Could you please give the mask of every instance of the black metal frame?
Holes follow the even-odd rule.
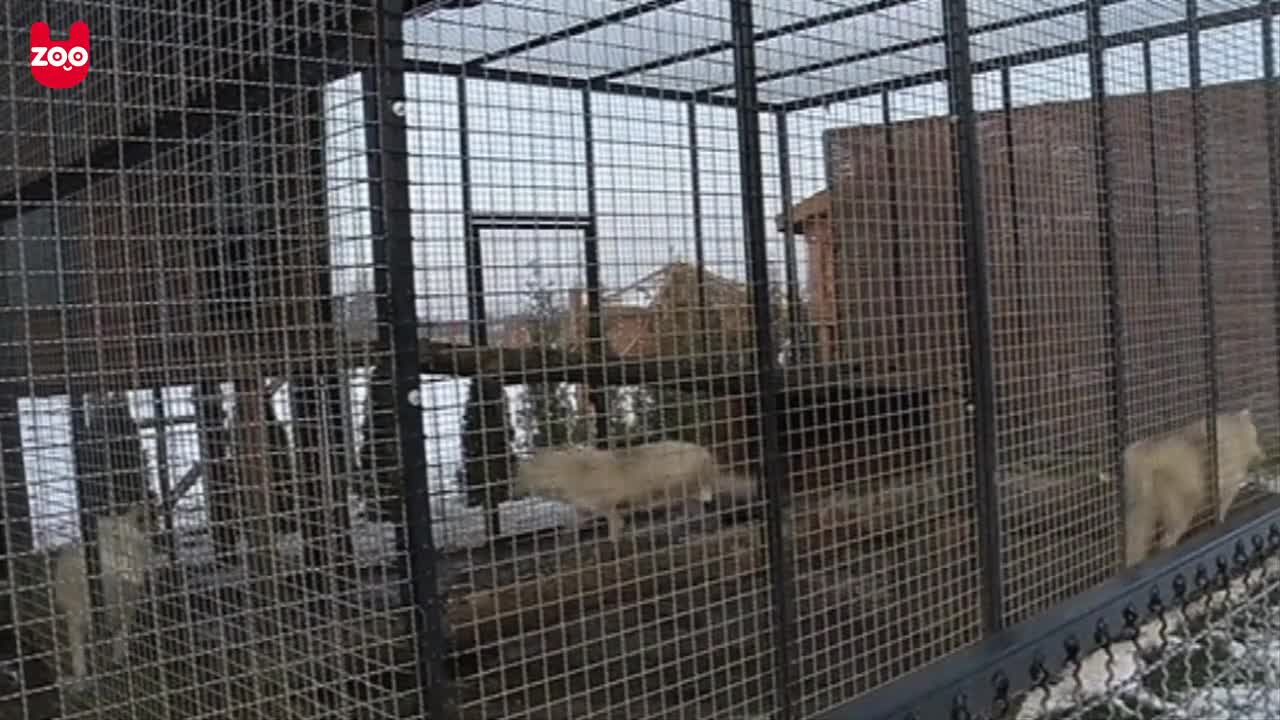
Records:
[[[802,339],[800,297],[799,282],[797,265],[795,228],[791,215],[793,203],[788,125],[786,113],[778,112],[774,114],[778,161],[780,199],[786,221],[783,229],[785,284],[786,288],[788,323],[788,334],[792,353],[799,352]],[[699,298],[705,308],[705,298]]]
[[[979,550],[984,587],[982,612],[984,629],[989,633],[997,632],[1004,624],[1004,591],[1001,542],[1001,511],[995,478],[996,448],[996,390],[994,371],[989,249],[987,245],[976,111],[973,98],[967,0],[940,0],[947,37],[948,94],[951,117],[955,118],[952,149],[956,168],[958,222],[963,226],[965,280],[970,338],[970,370],[974,403],[974,486],[977,510],[980,514]]]
[[[898,203],[898,189],[897,164],[891,93],[884,91],[881,95],[881,118],[884,128],[886,155],[885,169],[888,188],[891,242],[891,254],[893,281],[895,326],[895,351],[899,356],[906,351],[905,308],[905,275],[902,264],[903,253],[902,240],[901,215]]]
[[[1206,339],[1204,354],[1205,368],[1209,389],[1205,413],[1210,464],[1216,478],[1219,465],[1217,438],[1217,415],[1219,407],[1216,312],[1213,273],[1213,249],[1211,209],[1208,194],[1207,156],[1205,134],[1200,45],[1201,20],[1198,10],[1198,0],[1185,0],[1187,26],[1187,44],[1190,92],[1192,111],[1194,179],[1200,252],[1200,274],[1203,322]],[[1216,482],[1210,484],[1210,494],[1216,508],[1220,490]]]
[[[1274,1],[1201,16],[1195,0],[1187,0],[1187,20],[1104,35],[1100,10],[1124,0],[1086,0],[970,28],[964,0],[940,0],[946,22],[942,34],[774,72],[756,72],[754,45],[904,4],[910,0],[875,0],[759,32],[752,25],[750,0],[731,0],[732,39],[656,60],[591,76],[573,77],[499,68],[490,64],[625,20],[678,5],[682,0],[649,0],[459,63],[404,58],[402,26],[413,0],[385,0],[373,14],[377,35],[371,49],[353,45],[339,30],[319,44],[261,56],[283,58],[250,66],[238,78],[221,80],[185,108],[150,118],[128,136],[139,139],[111,143],[0,200],[0,220],[87,187],[95,174],[126,168],[212,130],[218,111],[246,110],[265,103],[265,79],[301,87],[335,79],[371,57],[375,69],[364,72],[371,214],[381,339],[394,353],[393,379],[401,439],[422,437],[406,127],[403,110],[407,71],[456,77],[471,340],[476,346],[488,344],[480,234],[483,230],[578,226],[585,235],[590,334],[597,353],[602,341],[591,101],[594,92],[677,101],[687,104],[694,197],[694,229],[700,294],[705,292],[703,230],[698,174],[697,105],[736,109],[746,244],[756,324],[763,471],[769,504],[765,529],[773,586],[777,718],[789,718],[793,711],[791,572],[781,517],[787,493],[775,422],[779,380],[769,304],[759,113],[769,112],[776,121],[784,213],[792,212],[787,120],[789,113],[880,94],[892,153],[890,92],[933,83],[947,83],[955,134],[960,220],[964,226],[976,422],[974,487],[984,519],[980,541],[986,602],[982,618],[990,639],[938,668],[917,672],[823,717],[889,718],[910,697],[943,716],[955,711],[955,695],[939,696],[941,686],[964,687],[970,700],[999,695],[984,674],[993,666],[1030,659],[1044,638],[1088,634],[1087,626],[1101,614],[1122,615],[1154,585],[1166,592],[1174,577],[1235,541],[1267,530],[1277,539],[1280,503],[1258,508],[1257,519],[1231,529],[1220,529],[1027,623],[1004,629],[998,504],[995,492],[995,388],[991,350],[991,303],[972,82],[974,75],[1000,70],[1004,109],[1012,108],[1010,67],[1087,53],[1094,101],[1106,99],[1102,72],[1104,50],[1141,43],[1148,101],[1152,99],[1151,40],[1187,35],[1195,116],[1196,172],[1210,397],[1210,434],[1218,401],[1211,239],[1200,88],[1199,31],[1257,20],[1263,24],[1275,276],[1280,286],[1280,105],[1274,58]],[[524,214],[482,215],[473,208],[466,94],[468,78],[580,90],[585,123],[589,211],[586,218]],[[444,666],[447,647],[423,444],[402,441],[400,459],[405,474],[411,585],[420,623],[417,635],[421,678],[433,717],[451,717]],[[761,84],[938,44],[946,48],[946,66],[899,78],[775,104],[758,100]],[[970,41],[983,34],[1077,13],[1086,15],[1087,38],[977,61],[970,58]],[[1108,266],[1109,316],[1118,344],[1125,330],[1117,298],[1119,280],[1109,195],[1107,120],[1099,101],[1094,114],[1102,255]],[[629,77],[721,53],[733,54],[734,80],[686,92],[631,82]],[[1113,360],[1112,415],[1122,443],[1127,437],[1123,357],[1117,346]],[[792,223],[786,223],[788,299],[798,298]],[[1152,162],[1157,255],[1160,251],[1158,179]]]
[[[705,352],[709,345],[709,338],[706,330],[709,326],[709,309],[707,305],[705,278],[705,251],[704,228],[701,190],[699,149],[697,115],[697,103],[690,101],[687,105],[687,125],[689,148],[692,214],[696,265],[695,269],[701,326],[704,330],[700,335],[701,345]],[[790,208],[786,205],[786,212],[790,213]]]
[[[601,302],[601,288],[599,272],[598,229],[595,195],[594,166],[591,135],[589,126],[586,134],[588,178],[588,211],[586,215],[568,215],[525,213],[477,213],[474,208],[469,187],[464,190],[463,210],[467,259],[468,323],[471,342],[476,347],[488,346],[487,308],[484,298],[483,232],[497,230],[534,230],[551,228],[577,230],[583,234],[584,268],[588,305],[588,341],[593,355],[602,361],[605,354]],[[607,442],[609,430],[606,391],[593,387],[590,391],[592,402],[599,410],[596,421],[597,440],[602,446]],[[488,508],[488,531],[491,539],[496,539],[502,534],[499,503]],[[464,153],[462,161],[464,184],[470,185],[470,160]],[[460,123],[462,148],[466,147],[466,123]],[[584,108],[589,116],[589,94],[584,92]],[[464,105],[460,105],[460,117],[465,117]],[[465,90],[460,89],[460,99],[465,101]]]
[[[1280,86],[1278,82],[1276,68],[1276,49],[1274,20],[1276,13],[1276,0],[1258,0],[1263,13],[1260,19],[1263,57],[1263,70],[1265,85],[1265,97],[1264,114],[1267,131],[1268,177],[1270,188],[1270,217],[1273,241],[1273,281],[1276,293],[1274,323],[1276,332],[1277,356],[1280,356],[1280,133]]]
[[[172,490],[169,474],[170,470],[167,445],[168,441],[166,400],[161,388],[152,388],[151,393],[152,398],[153,416],[155,418],[154,433],[156,445],[156,465],[161,507],[165,508],[163,515],[163,538],[162,543],[171,560],[176,562],[175,531]]]
[[[1025,316],[1024,312],[1029,300],[1023,291],[1025,286],[1024,252],[1021,222],[1020,197],[1016,173],[1015,142],[1013,120],[1014,101],[1011,69],[1007,67],[1000,69],[1001,109],[1003,113],[1003,140],[1005,144],[1005,159],[1008,176],[1008,187],[1004,190],[1008,193],[1011,241],[1013,258],[1013,301],[1019,316]],[[1020,334],[1024,324],[1019,322],[1017,327]],[[1025,436],[1017,436],[1020,443]]]
[[[1159,166],[1157,148],[1154,78],[1151,50],[1151,39],[1141,42],[1144,79],[1144,92],[1148,116],[1147,129],[1150,158],[1153,235],[1153,241],[1156,265],[1157,283],[1164,283],[1162,246]]]
[[[221,81],[191,99],[186,106],[145,119],[127,133],[130,140],[105,142],[75,161],[0,198],[0,222],[23,210],[84,189],[98,175],[135,166],[157,153],[182,145],[184,139],[208,134],[217,112],[237,107],[255,107],[266,103],[267,78],[283,86],[315,86],[342,76],[368,57],[364,44],[346,38],[344,28],[358,27],[362,16],[357,12],[321,43],[305,43],[281,53],[264,52],[261,57],[277,59],[250,64],[237,78]],[[725,87],[715,86],[696,91],[683,91],[620,81],[624,78],[732,49],[729,42],[719,42],[657,60],[588,77],[563,76],[493,67],[485,62],[517,56],[520,52],[575,37],[603,26],[600,20],[589,20],[462,63],[405,58],[405,71],[653,98],[731,108],[737,106],[734,99],[714,91]],[[946,67],[904,77],[780,103],[756,103],[761,112],[795,111],[946,80]],[[903,4],[909,0],[876,0],[753,34],[753,42],[769,41]],[[974,74],[1041,61],[1087,52],[1087,39],[1000,56],[973,63]],[[971,27],[974,36],[1087,11],[1088,0],[1065,6]],[[1106,49],[1185,33],[1187,23],[1180,21],[1104,36]],[[944,34],[827,61],[833,67],[945,43]],[[1201,16],[1199,26],[1206,29],[1258,19],[1267,11],[1259,5]],[[617,21],[656,10],[674,3],[656,0],[610,14]],[[776,81],[812,70],[794,68],[769,76]],[[1102,0],[1103,7],[1118,4],[1124,0]],[[427,12],[445,12],[441,7],[426,7]],[[405,6],[433,5],[414,1]]]
[[[760,111],[756,105],[754,29],[752,14],[752,0],[730,0],[731,31],[734,60],[735,90],[740,102],[737,111],[737,138],[746,258],[755,329],[759,432],[766,501],[765,535],[772,586],[774,649],[773,657],[775,709],[778,720],[790,720],[793,715],[791,658],[795,619],[791,600],[792,574],[783,531],[783,508],[788,505],[785,461],[781,452],[778,417],[780,375],[773,341],[764,204]]]
[[[1125,323],[1120,295],[1121,278],[1111,202],[1112,194],[1111,164],[1106,97],[1102,24],[1102,0],[1090,0],[1087,16],[1088,53],[1095,174],[1095,184],[1101,261],[1108,270],[1104,278],[1104,293],[1107,299],[1108,324],[1112,334],[1110,346],[1111,422],[1117,440],[1107,449],[1111,452],[1112,477],[1115,481],[1117,524],[1121,531],[1116,533],[1117,558],[1124,558],[1125,517],[1121,509],[1126,507],[1126,490],[1121,451],[1129,445],[1128,407],[1126,390]]]
[[[598,236],[598,209],[592,102],[592,93],[584,88],[581,92],[583,131],[584,161],[586,181],[587,216],[584,229],[584,271],[587,288],[588,314],[588,356],[595,362],[603,363],[606,355],[606,341],[602,320],[599,249]],[[596,441],[599,446],[607,447],[609,432],[609,420],[608,395],[603,388],[590,388],[591,402],[596,409]]]
[[[408,558],[415,613],[418,672],[430,718],[449,716],[449,686],[445,671],[447,644],[443,603],[437,578],[439,554],[435,544],[425,448],[422,443],[408,440],[425,436],[421,407],[421,389],[411,213],[403,49],[404,0],[382,0],[376,20],[375,71],[368,76],[374,87],[372,115],[377,119],[370,137],[378,141],[367,148],[370,180],[370,204],[375,218],[381,218],[373,237],[377,289],[386,291],[377,298],[381,339],[393,349],[392,379],[398,427],[401,469],[404,475]]]

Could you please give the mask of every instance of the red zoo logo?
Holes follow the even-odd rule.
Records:
[[[71,24],[68,41],[54,41],[50,39],[50,28],[46,22],[35,22],[30,30],[31,73],[37,82],[50,89],[69,89],[77,86],[87,77],[90,61],[90,27],[82,20]]]

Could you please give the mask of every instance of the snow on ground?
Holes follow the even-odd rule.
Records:
[[[1154,618],[1141,627],[1136,642],[1115,643],[1108,653],[1100,649],[1084,657],[1078,673],[1068,670],[1050,684],[1048,692],[1033,690],[1017,712],[1017,720],[1059,720],[1089,717],[1165,717],[1175,720],[1233,720],[1256,717],[1280,717],[1280,634],[1280,607],[1268,604],[1266,595],[1280,590],[1280,557],[1268,559],[1264,581],[1259,574],[1235,580],[1228,589],[1214,592],[1207,603],[1195,602],[1184,612],[1171,608],[1163,614],[1164,631],[1162,641],[1161,618]],[[1250,481],[1271,492],[1280,491],[1280,474],[1256,473]],[[1176,660],[1207,664],[1196,670],[1170,670]],[[1194,653],[1197,662],[1186,660]]]

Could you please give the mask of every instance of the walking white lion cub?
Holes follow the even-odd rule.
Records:
[[[1202,418],[1170,432],[1133,442],[1124,452],[1123,459],[1126,481],[1126,562],[1128,566],[1136,565],[1147,556],[1157,522],[1163,526],[1159,544],[1163,550],[1174,546],[1188,530],[1195,515],[1208,500],[1209,456],[1207,422]],[[1246,478],[1249,467],[1264,456],[1258,442],[1258,430],[1248,408],[1238,412],[1218,414],[1216,425],[1219,469],[1217,521],[1221,523]]]
[[[617,543],[625,525],[618,507],[624,504],[687,502],[696,499],[707,502],[715,491],[728,490],[738,497],[750,497],[755,487],[748,479],[723,474],[709,450],[694,443],[667,440],[643,445],[606,450],[589,447],[543,448],[519,465],[518,478],[531,492],[567,501],[581,510],[602,514],[608,518],[610,541]]]

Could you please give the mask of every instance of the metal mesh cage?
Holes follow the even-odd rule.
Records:
[[[0,717],[610,719],[902,718],[1094,717],[1179,704],[1227,715],[1273,671],[1239,644],[1266,644],[1279,538],[1272,471],[1280,415],[1277,315],[1280,281],[1280,125],[1272,1],[792,0],[498,1],[48,2],[5,5],[0,160]]]

